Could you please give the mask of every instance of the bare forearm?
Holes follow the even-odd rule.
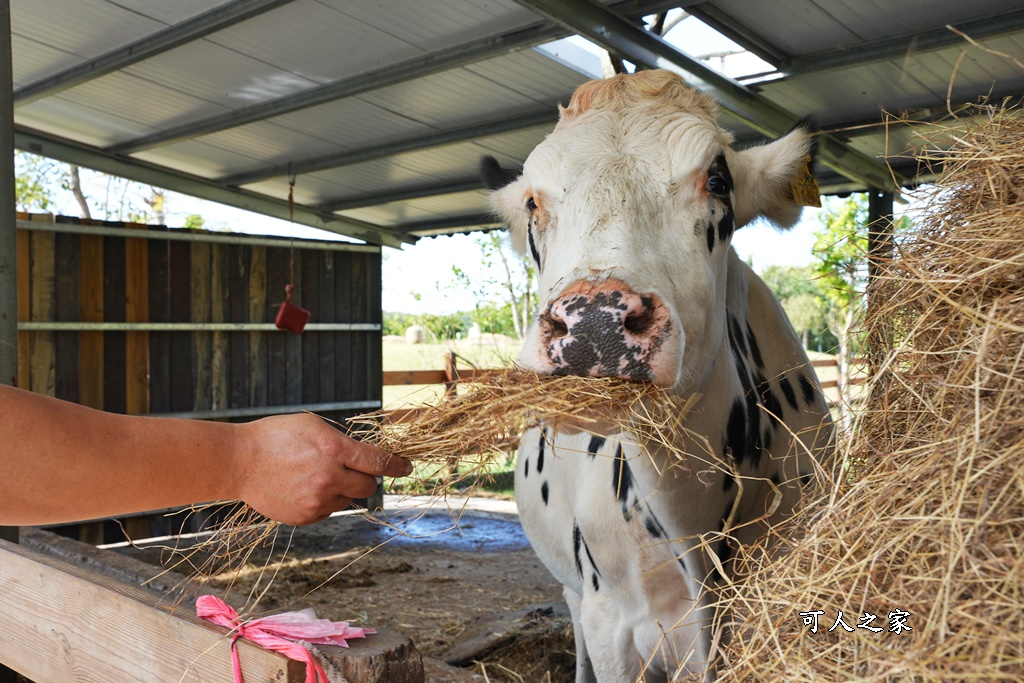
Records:
[[[238,450],[236,446],[238,425],[115,415],[7,387],[0,387],[0,524],[25,525],[101,517],[238,496]]]

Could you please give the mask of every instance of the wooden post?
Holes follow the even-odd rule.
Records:
[[[16,226],[13,99],[9,95],[13,89],[12,44],[9,0],[0,0],[0,92],[6,93],[0,103],[0,383],[17,386],[19,367],[19,335],[17,329],[19,306],[19,284],[18,257],[21,252]],[[18,527],[0,527],[0,539],[17,542],[19,534]],[[14,680],[14,674],[0,664],[0,683]]]
[[[456,352],[450,351],[446,356],[445,371],[444,394],[444,401],[450,401],[456,397],[457,389],[458,373],[456,365]],[[449,467],[449,473],[451,477],[457,476],[458,470],[458,459],[453,453]]]
[[[883,265],[891,259],[893,254],[893,193],[871,188],[868,193],[868,274],[867,295],[868,319],[872,317],[873,309],[879,305],[878,284],[877,280]],[[872,325],[876,332],[866,340],[866,353],[869,364],[868,372],[873,376],[881,359],[879,354],[889,346],[889,340],[878,329],[878,325]]]
[[[448,401],[454,398],[457,390],[458,373],[456,365],[457,354],[452,350],[446,355],[444,388],[445,393],[444,400]]]

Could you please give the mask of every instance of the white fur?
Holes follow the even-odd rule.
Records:
[[[613,91],[604,104],[587,109],[589,99],[575,97],[556,130],[527,158],[521,178],[492,194],[494,208],[509,224],[515,246],[529,255],[528,229],[540,253],[539,294],[542,309],[572,283],[620,278],[639,293],[655,292],[671,311],[673,337],[663,346],[675,369],[667,383],[680,393],[702,397],[685,424],[697,436],[684,443],[691,460],[679,463],[626,442],[622,446],[633,477],[638,514],[627,520],[614,496],[612,452],[623,436],[611,437],[596,457],[585,454],[591,436],[548,431],[544,470],[538,469],[540,430],[524,433],[517,470],[516,494],[523,525],[539,556],[564,586],[577,631],[578,681],[629,682],[648,671],[704,673],[710,655],[709,607],[702,586],[712,566],[700,545],[702,538],[714,540],[731,494],[724,492],[723,474],[707,465],[708,446],[720,457],[730,409],[744,393],[727,334],[727,315],[751,325],[760,340],[768,380],[778,393],[780,381],[814,376],[783,312],[760,282],[716,233],[712,250],[708,248],[707,225],[718,225],[727,205],[706,191],[708,169],[723,154],[735,183],[731,197],[737,228],[760,216],[786,228],[800,216],[787,188],[809,148],[806,132],[797,131],[771,144],[737,153],[729,147],[732,137],[712,122],[705,100],[672,90],[668,95],[632,100]],[[786,413],[786,428],[773,428],[773,444],[756,469],[747,464],[743,497],[736,504],[736,524],[769,514],[773,522],[789,512],[801,495],[795,478],[813,468],[807,454],[796,449],[788,432],[813,431],[807,443],[817,449],[828,439],[825,403],[818,397]],[[592,575],[577,570],[572,531],[577,524],[599,570],[602,589],[595,589]],[[533,323],[519,361],[523,366],[545,369],[540,325]],[[732,535],[750,543],[765,529],[762,521]],[[646,524],[651,517],[662,524],[669,539],[654,540]],[[764,484],[774,474],[784,483],[778,488]],[[545,503],[540,485],[547,484],[548,498]],[[530,198],[538,205],[531,215]]]

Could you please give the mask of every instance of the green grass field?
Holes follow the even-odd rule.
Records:
[[[388,371],[419,370],[443,370],[448,352],[455,351],[458,356],[457,367],[495,368],[500,367],[510,367],[520,351],[521,343],[501,337],[493,339],[486,337],[480,340],[466,340],[424,344],[408,344],[401,341],[385,341],[383,348],[383,370]],[[384,386],[383,403],[385,408],[393,408],[433,402],[439,399],[443,392],[443,385],[428,385],[414,386],[405,385],[401,386]]]

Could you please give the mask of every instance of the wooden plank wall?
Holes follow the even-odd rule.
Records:
[[[19,279],[19,321],[272,322],[293,271],[296,303],[310,310],[312,323],[381,323],[381,258],[379,252],[352,252],[270,246],[235,245],[71,234],[41,230],[18,231]],[[38,392],[115,412],[143,414],[349,401],[381,400],[381,342],[380,331],[291,333],[276,331],[238,332],[179,331],[169,332],[19,332],[19,385]],[[20,219],[53,221],[50,216],[18,215]],[[343,419],[351,414],[325,414],[326,418]],[[165,229],[98,223],[151,230]]]

